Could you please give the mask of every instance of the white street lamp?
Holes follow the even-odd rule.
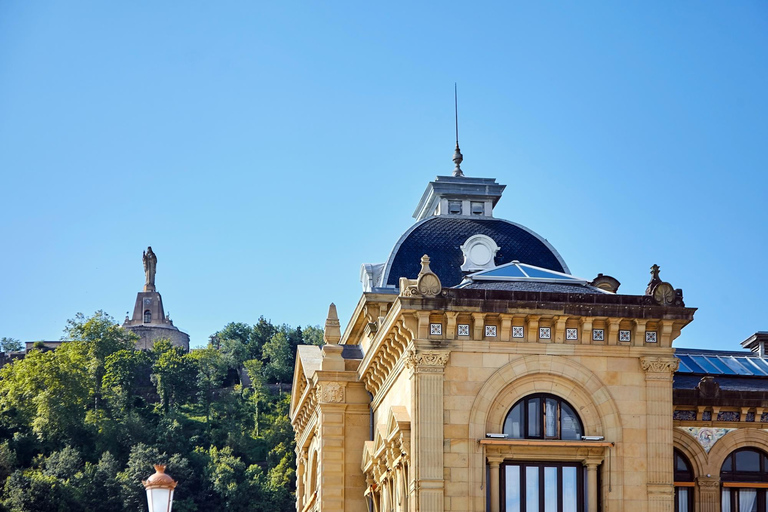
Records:
[[[169,475],[164,472],[166,467],[165,465],[154,465],[156,472],[145,481],[141,481],[146,489],[149,512],[171,512],[172,508],[174,490],[177,484]]]

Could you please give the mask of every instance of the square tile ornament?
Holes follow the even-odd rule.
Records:
[[[520,326],[514,326],[512,329],[512,337],[515,338],[524,338],[524,327]]]
[[[593,329],[592,333],[592,337],[593,341],[603,341],[604,339],[604,330],[602,329]]]
[[[655,331],[647,331],[645,334],[645,339],[646,343],[656,343],[657,341],[657,332]]]
[[[620,330],[619,333],[619,341],[624,342],[630,342],[631,340],[631,331],[629,330]]]
[[[469,336],[470,334],[470,328],[469,324],[459,324],[458,327],[458,335],[461,336]]]
[[[578,330],[574,328],[570,328],[566,329],[566,340],[578,340]]]
[[[442,335],[442,324],[440,323],[431,323],[430,326],[430,334],[433,335]]]
[[[539,338],[542,339],[550,339],[551,337],[551,328],[540,328],[539,331]]]
[[[485,326],[485,336],[488,337],[496,337],[497,333],[497,327],[495,326]]]

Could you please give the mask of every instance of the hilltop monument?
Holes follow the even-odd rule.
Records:
[[[138,292],[132,317],[126,316],[123,327],[136,333],[140,338],[136,345],[137,349],[151,350],[155,342],[160,339],[168,339],[175,345],[189,351],[189,335],[179,330],[165,314],[161,295],[156,291],[155,282],[157,263],[157,257],[150,246],[143,253],[142,257],[145,274],[145,283],[142,291]]]

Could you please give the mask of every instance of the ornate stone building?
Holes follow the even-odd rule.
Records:
[[[168,339],[175,345],[189,351],[189,335],[178,329],[165,313],[161,295],[156,291],[155,282],[157,258],[151,247],[143,253],[143,259],[145,274],[145,284],[142,292],[138,292],[132,317],[126,316],[122,327],[136,333],[140,338],[135,348],[147,350],[151,349],[156,341],[160,339]]]
[[[743,344],[750,352],[725,353],[684,350],[676,354],[672,344],[696,312],[684,304],[682,291],[663,281],[655,264],[647,290],[636,294],[618,293],[619,281],[607,275],[588,280],[572,275],[563,258],[545,239],[523,226],[493,217],[493,210],[505,187],[493,179],[463,177],[458,146],[455,172],[429,183],[413,216],[418,220],[397,242],[386,263],[362,265],[363,293],[343,335],[333,304],[326,323],[324,347],[299,346],[290,414],[297,445],[297,511],[435,512],[439,511],[670,512],[674,510],[717,512],[765,511],[768,482],[768,397],[765,393],[768,365],[762,358],[766,335],[755,335]]]

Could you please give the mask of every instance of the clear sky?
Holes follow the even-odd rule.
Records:
[[[508,186],[495,215],[526,225],[546,238],[558,249],[575,275],[592,279],[599,271],[620,279],[622,293],[643,294],[653,262],[662,266],[661,278],[684,290],[686,305],[700,308],[677,346],[730,349],[757,330],[768,330],[766,174],[768,163],[768,5],[765,1],[504,2],[110,2],[5,0],[0,3],[0,269],[0,334],[27,341],[59,338],[68,318],[102,308],[121,321],[144,283],[141,252],[150,244],[158,256],[157,286],[174,321],[199,346],[229,321],[255,322],[261,314],[276,323],[321,324],[333,300],[345,325],[360,295],[359,264],[384,262],[399,236],[413,223],[411,215],[428,181],[453,170],[453,84],[458,81],[463,168],[468,176],[494,177]]]

